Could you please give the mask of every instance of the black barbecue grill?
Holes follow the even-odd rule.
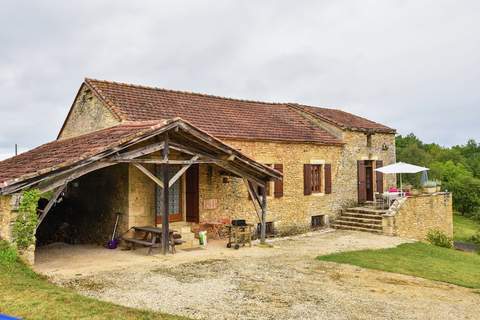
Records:
[[[250,224],[247,224],[245,219],[239,219],[237,220],[232,220],[231,225],[226,225],[229,230],[229,242],[227,243],[227,247],[230,248],[233,246],[233,248],[238,249],[240,248],[240,245],[244,246],[248,243],[251,248],[252,230],[254,225]]]

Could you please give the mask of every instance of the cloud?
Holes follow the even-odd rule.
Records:
[[[3,1],[0,13],[0,93],[0,157],[12,154],[15,142],[24,150],[54,139],[84,76],[251,99],[298,102],[312,105],[337,107],[395,127],[402,133],[414,132],[426,141],[449,145],[463,143],[469,138],[480,139],[475,119],[479,117],[480,95],[478,88],[480,77],[480,3],[476,1],[296,1],[294,6],[290,1],[124,1]]]

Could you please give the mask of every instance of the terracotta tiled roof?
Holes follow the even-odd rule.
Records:
[[[370,131],[382,133],[394,133],[397,131],[394,129],[386,126],[356,115],[336,109],[308,106],[296,104],[289,104],[294,108],[298,109],[318,117],[323,120],[331,123],[342,128],[357,131]]]
[[[165,123],[164,121],[153,121],[140,123],[124,123],[113,127],[76,137],[62,140],[57,140],[40,146],[27,152],[0,162],[0,187],[4,184],[14,179],[25,179],[47,173],[73,164],[96,155],[110,148],[117,146],[138,136],[162,127]]]
[[[139,121],[174,118],[179,117],[190,122],[197,127],[218,138],[311,142],[330,145],[339,145],[341,141],[306,118],[286,104],[239,100],[208,95],[176,91],[105,81],[86,79],[85,82],[108,106],[114,112],[124,121]]]

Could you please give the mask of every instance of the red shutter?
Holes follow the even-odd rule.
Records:
[[[324,169],[325,188],[325,194],[331,194],[332,192],[332,179],[331,168],[331,164],[325,164]]]
[[[366,174],[365,163],[363,160],[359,160],[358,162],[357,160],[358,183],[358,203],[362,203],[366,202],[367,198],[366,183]]]
[[[274,197],[277,198],[283,197],[283,180],[276,180],[274,183]],[[283,164],[274,164],[274,169],[278,171],[283,173]]]
[[[312,191],[312,185],[311,180],[312,174],[311,165],[309,164],[304,164],[304,195],[311,195]]]
[[[383,188],[384,184],[383,183],[383,173],[376,171],[375,170],[376,178],[376,191],[380,193],[383,193],[384,189]],[[377,160],[376,163],[376,168],[384,167],[383,166],[383,161],[381,160]]]

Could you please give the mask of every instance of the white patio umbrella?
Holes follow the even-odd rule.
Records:
[[[381,167],[375,170],[376,171],[386,174],[400,174],[400,190],[403,190],[402,185],[402,174],[405,173],[415,173],[424,172],[429,170],[429,168],[414,165],[406,163],[400,162],[382,167]]]

